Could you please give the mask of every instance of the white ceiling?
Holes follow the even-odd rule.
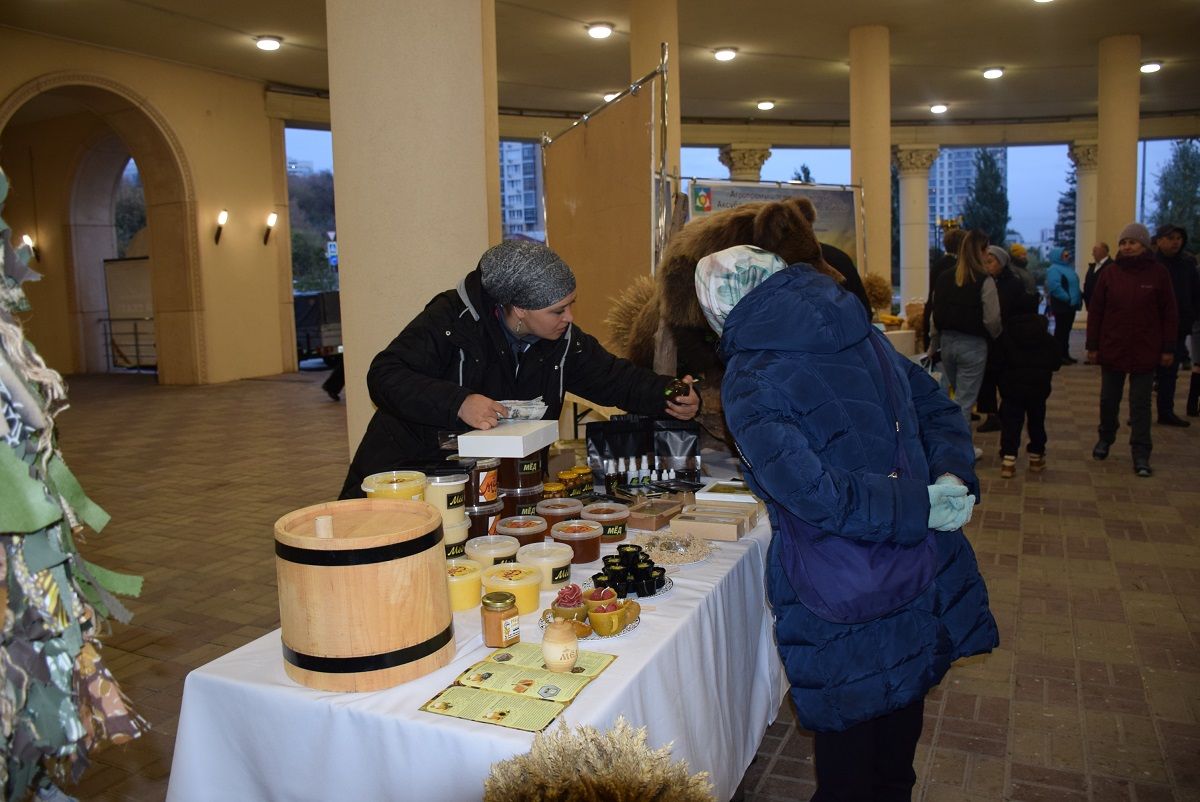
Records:
[[[897,122],[930,121],[929,104],[938,101],[950,104],[944,123],[1085,117],[1096,114],[1098,43],[1103,36],[1140,34],[1144,58],[1163,61],[1163,71],[1142,78],[1141,113],[1151,115],[1200,112],[1200,2],[1189,0],[1063,0],[1041,4],[1026,0],[849,0],[822,4],[793,0],[679,0],[679,53],[673,55],[685,120],[756,120],[782,123],[845,122],[849,117],[848,32],[855,25],[880,24],[890,28],[892,116]],[[0,25],[194,65],[273,84],[327,91],[328,80],[324,2],[320,0],[2,0]],[[598,104],[603,93],[629,83],[629,4],[621,0],[497,0],[499,102],[502,109],[580,114]],[[591,40],[583,26],[594,19],[614,22],[618,31],[606,41]],[[252,46],[253,35],[282,35],[285,44],[279,52],[263,53]],[[710,51],[721,44],[739,47],[739,58],[727,63],[715,62]],[[1000,81],[984,81],[979,71],[997,64],[1009,70]],[[778,106],[769,113],[754,108],[758,99],[773,99]]]

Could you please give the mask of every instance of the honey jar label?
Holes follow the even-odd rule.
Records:
[[[516,563],[516,558],[515,554],[506,557],[502,557],[494,558],[494,564],[511,563]]]
[[[537,502],[530,502],[523,504],[519,504],[515,506],[516,513],[515,514],[519,516],[530,516],[536,514],[536,510]]]
[[[535,459],[533,460],[523,460],[519,462],[518,472],[523,475],[532,475],[541,473],[541,463],[540,459]]]
[[[507,642],[514,640],[519,640],[520,632],[519,616],[513,616],[506,619],[501,622],[502,634],[502,641]]]
[[[611,524],[604,524],[603,529],[602,536],[607,537],[623,537],[626,533],[626,524],[622,521],[621,523]]]
[[[464,490],[446,495],[446,506],[448,510],[464,507],[466,494]]]
[[[453,559],[460,558],[465,556],[465,541],[453,544],[449,544],[445,545],[446,559]]]
[[[551,583],[556,584],[570,580],[570,572],[571,566],[569,562],[568,564],[562,566],[554,567],[551,573]]]
[[[499,498],[498,480],[499,468],[479,472],[477,490],[478,497],[481,501],[492,502]]]

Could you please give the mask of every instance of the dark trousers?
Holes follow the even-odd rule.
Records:
[[[1020,396],[1002,396],[999,412],[1002,426],[1000,443],[1002,456],[1016,456],[1019,452],[1022,428],[1027,424],[1029,437],[1026,453],[1045,455],[1047,438],[1045,427],[1046,399],[1025,398]]]
[[[1055,321],[1054,339],[1059,343],[1062,358],[1070,358],[1069,348],[1070,334],[1076,315],[1076,311],[1069,303],[1063,302],[1051,297],[1050,304]]]
[[[1157,411],[1159,416],[1169,415],[1174,413],[1174,398],[1176,389],[1179,365],[1188,355],[1185,338],[1180,338],[1176,343],[1172,365],[1168,367],[1159,366],[1155,372],[1157,387],[1156,391]]]
[[[1148,459],[1152,451],[1150,398],[1154,372],[1129,374],[1129,398],[1131,433],[1129,441],[1133,457]],[[1114,443],[1119,424],[1118,420],[1126,373],[1101,367],[1100,423],[1098,429],[1099,439],[1109,444]]]
[[[998,370],[990,364],[985,369],[976,402],[976,409],[979,413],[989,415],[996,414],[999,410],[997,403],[997,392]]]
[[[811,802],[909,802],[916,777],[913,764],[917,742],[923,726],[923,699],[902,709],[862,723],[838,733],[814,733],[814,760],[818,786]]]

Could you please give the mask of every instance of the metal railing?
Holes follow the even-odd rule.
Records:
[[[98,320],[102,328],[106,354],[106,360],[110,370],[137,372],[157,372],[156,342],[153,316],[140,318],[102,318]]]

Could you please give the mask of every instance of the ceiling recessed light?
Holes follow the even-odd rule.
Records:
[[[1162,69],[1162,63],[1155,61],[1149,61],[1143,63],[1140,67],[1140,72],[1147,74],[1156,73]]]
[[[1034,0],[1036,3],[1043,4],[1051,2],[1053,2],[1053,0]]]
[[[280,49],[282,41],[280,36],[259,36],[255,38],[255,43],[257,48],[264,51],[275,51]]]
[[[762,111],[767,111],[772,110],[775,106],[774,101],[766,100],[757,102],[757,108]]]
[[[613,24],[606,22],[594,22],[587,24],[586,29],[589,36],[595,39],[605,39],[611,36],[614,30]]]
[[[992,80],[998,79],[1004,75],[1004,69],[1000,67],[992,67],[984,70],[982,74],[985,79]]]
[[[945,114],[948,110],[948,106],[944,104],[935,104],[931,105],[929,109],[931,113],[936,114]]]
[[[615,92],[604,93],[603,98],[605,102],[610,102],[618,97],[620,93]]]
[[[730,61],[737,57],[738,51],[737,47],[722,47],[714,50],[713,53],[715,59],[719,61]]]

